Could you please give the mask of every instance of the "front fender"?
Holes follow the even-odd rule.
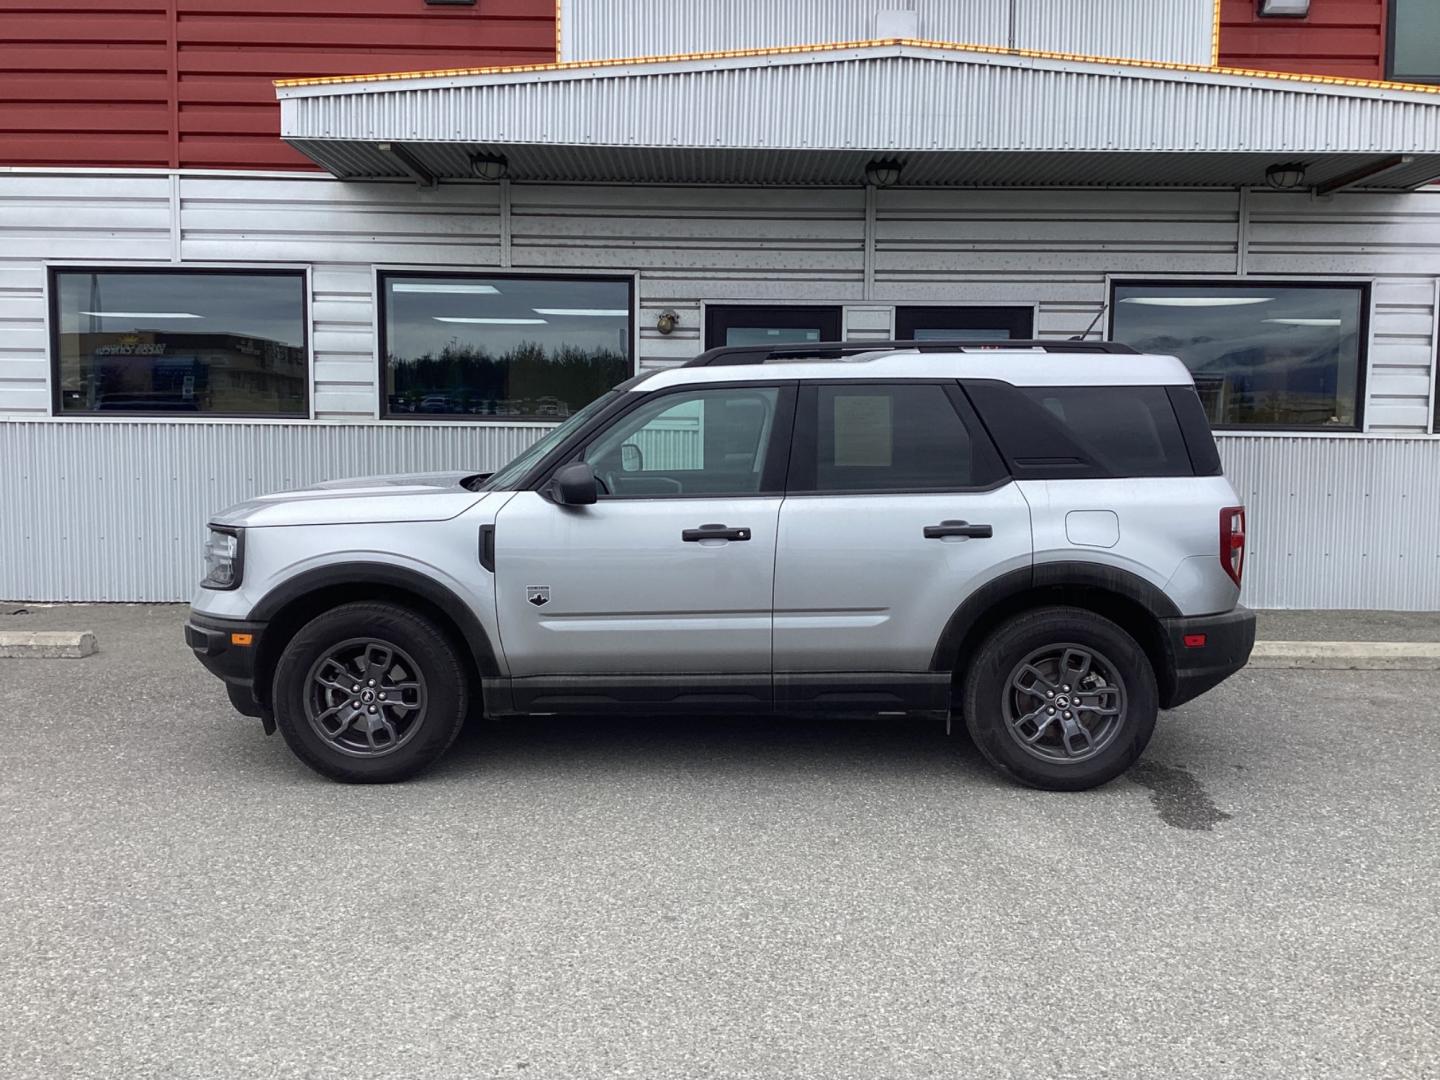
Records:
[[[287,578],[266,593],[249,615],[252,622],[269,623],[292,603],[314,593],[339,586],[362,588],[371,585],[411,594],[433,605],[445,614],[460,630],[482,677],[501,675],[499,656],[493,645],[490,633],[471,604],[449,583],[407,566],[386,562],[347,559],[308,569]]]

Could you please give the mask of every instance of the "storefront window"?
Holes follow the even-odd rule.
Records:
[[[1112,294],[1112,337],[1141,351],[1176,355],[1189,367],[1212,424],[1223,427],[1261,427],[1359,429],[1369,288],[1363,285],[1277,283],[1249,281],[1224,283],[1116,282]]]
[[[198,270],[75,270],[53,270],[51,280],[55,409],[61,415],[129,413],[170,415],[303,416],[309,414],[304,275],[299,272],[260,273]]]
[[[394,418],[439,418],[487,420],[562,420],[632,374],[632,280],[591,277],[488,277],[383,273],[382,383],[384,415]]]
[[[1388,77],[1395,80],[1425,82],[1440,81],[1440,6],[1433,0],[1390,0]]]

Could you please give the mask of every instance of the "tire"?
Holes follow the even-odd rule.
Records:
[[[1158,695],[1152,666],[1138,642],[1113,621],[1083,609],[1057,606],[1028,611],[1005,622],[982,643],[966,675],[961,698],[966,727],[983,755],[997,769],[1024,784],[1050,791],[1076,791],[1096,787],[1118,777],[1140,756],[1152,736],[1158,713]]]
[[[435,762],[453,743],[467,715],[469,687],[465,668],[453,640],[425,617],[398,605],[377,602],[346,604],[321,614],[304,626],[286,646],[275,671],[272,696],[277,726],[292,751],[315,771],[340,782],[385,783],[409,778]]]

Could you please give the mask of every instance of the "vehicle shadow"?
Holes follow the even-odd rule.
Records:
[[[957,774],[988,783],[1006,783],[990,769],[958,721],[947,738],[943,721],[907,718],[861,720],[779,717],[765,718],[679,715],[659,717],[550,717],[498,720],[472,718],[450,751],[429,775],[451,777],[476,771],[529,771],[532,767],[564,772],[667,770],[676,768],[717,773],[771,771],[778,773],[901,773],[917,778],[929,775],[954,779]]]

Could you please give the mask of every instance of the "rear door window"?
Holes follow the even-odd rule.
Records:
[[[969,382],[965,386],[1016,478],[1072,478],[1190,476],[1196,472],[1165,386],[1017,386],[989,380]]]
[[[1024,387],[1024,392],[1064,424],[1081,445],[1114,476],[1139,476],[1190,475],[1192,469],[1174,412],[1163,387]]]
[[[932,383],[877,384],[853,383],[802,386],[788,491],[795,492],[906,492],[959,490],[992,484],[1004,478],[1003,469],[988,438],[973,417],[956,387]]]

